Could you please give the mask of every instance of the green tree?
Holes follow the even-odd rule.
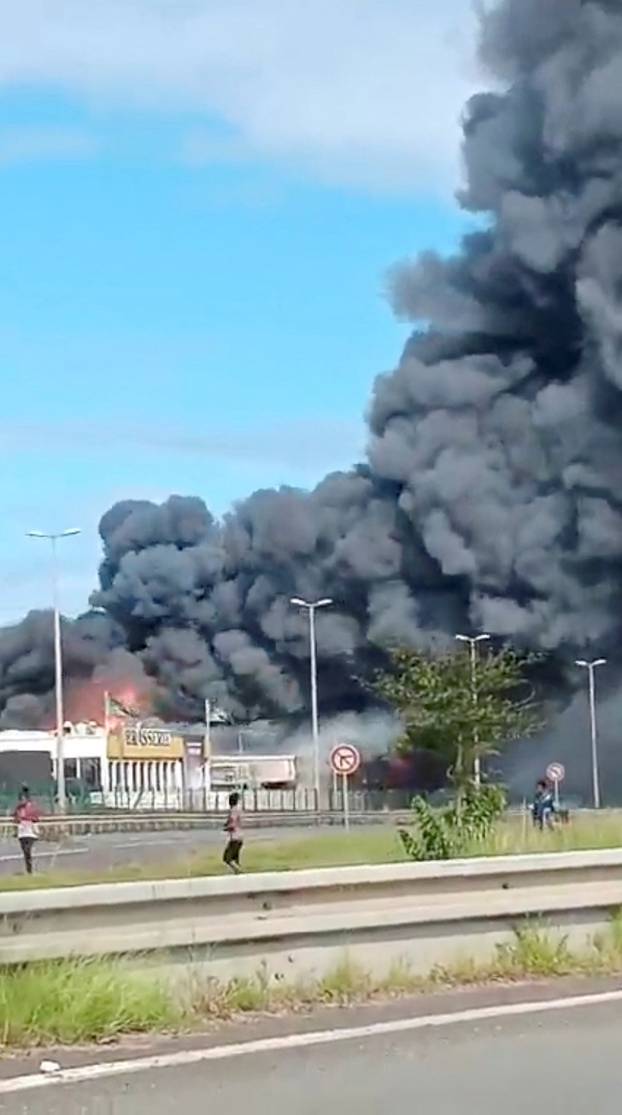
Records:
[[[408,649],[397,649],[390,652],[390,667],[376,676],[374,689],[401,717],[405,730],[398,747],[402,754],[425,750],[440,756],[446,762],[448,774],[461,796],[472,782],[476,759],[495,754],[508,742],[534,733],[543,723],[542,712],[526,674],[535,656],[521,656],[507,648],[480,654],[474,676],[468,654],[459,649],[434,655]]]

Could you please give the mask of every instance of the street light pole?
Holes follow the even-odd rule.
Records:
[[[58,808],[61,813],[66,812],[66,795],[64,761],[64,725],[63,680],[61,624],[57,544],[62,538],[78,535],[81,531],[77,528],[55,533],[28,531],[28,537],[50,541],[52,554],[51,565],[54,645],[55,679],[56,735],[56,755]]]
[[[577,660],[575,664],[588,670],[588,692],[590,721],[592,778],[593,800],[594,808],[599,809],[601,804],[598,747],[596,715],[595,674],[596,668],[605,664],[607,660],[602,657],[593,661]]]
[[[333,602],[329,597],[313,602],[309,602],[299,598],[292,598],[289,602],[293,605],[307,610],[309,619],[310,666],[311,719],[314,766],[314,785],[317,809],[319,809],[321,784],[320,773],[319,728],[317,674],[317,652],[315,614],[318,608],[330,606]]]
[[[309,624],[310,658],[310,682],[311,702],[312,736],[315,745],[318,740],[319,734],[318,700],[317,677],[317,653],[316,636],[315,615],[316,611],[315,607],[308,608]],[[318,787],[319,772],[317,768],[319,759],[316,759],[316,767],[315,774],[316,790]]]
[[[480,642],[489,641],[490,635],[483,633],[474,637],[460,634],[455,635],[456,640],[469,644],[470,658],[471,682],[472,698],[474,706],[477,706],[478,699],[477,692],[477,647]],[[480,788],[481,782],[481,759],[478,752],[479,736],[477,726],[475,723],[473,733],[474,751],[475,749],[474,762],[474,780],[476,787]]]

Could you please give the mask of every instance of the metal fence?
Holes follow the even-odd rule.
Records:
[[[119,788],[114,794],[106,796],[106,807],[118,810],[127,810],[140,812],[164,810],[168,812],[222,812],[228,809],[230,790],[208,792],[203,790],[157,792],[149,791],[135,793]],[[320,795],[319,801],[314,790],[306,787],[288,790],[271,790],[259,789],[247,790],[242,793],[242,802],[245,812],[278,813],[310,813],[320,811],[342,811],[344,805],[342,792],[327,792]],[[387,812],[406,809],[410,806],[412,794],[406,791],[369,792],[356,790],[349,793],[348,802],[351,813],[376,812]]]
[[[67,813],[82,815],[114,812],[145,813],[204,813],[225,812],[228,808],[230,790],[206,792],[202,790],[189,791],[175,790],[133,792],[120,787],[111,793],[93,793],[77,784],[68,787]],[[273,790],[253,789],[244,791],[242,795],[243,809],[248,813],[279,814],[287,813],[342,812],[344,807],[343,792],[327,789],[322,792],[318,802],[314,789],[300,787],[296,789]],[[348,806],[352,814],[376,814],[402,812],[410,809],[415,792],[408,790],[353,790],[348,793]],[[31,796],[44,814],[56,812],[56,791],[53,782],[30,786]],[[17,803],[17,792],[0,787],[0,816],[11,816]],[[563,805],[573,812],[589,804],[577,798],[563,799]],[[431,805],[443,804],[451,796],[448,790],[430,796]],[[518,798],[511,802],[511,808],[527,808]]]
[[[80,815],[124,811],[138,813],[165,812],[206,813],[227,811],[229,805],[229,790],[206,792],[202,790],[190,791],[144,791],[136,793],[120,787],[114,792],[104,795],[73,787],[68,790],[67,813]],[[342,812],[344,805],[342,792],[327,791],[321,794],[319,802],[314,790],[308,787],[288,790],[245,790],[242,795],[243,809],[249,813],[306,813],[334,811]],[[408,809],[413,795],[407,791],[352,791],[347,795],[350,813],[380,813]],[[57,804],[55,787],[53,783],[30,786],[31,796],[44,814],[55,813]],[[17,793],[0,788],[0,816],[11,816],[17,803]]]

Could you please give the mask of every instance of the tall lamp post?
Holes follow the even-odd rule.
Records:
[[[61,813],[66,812],[66,796],[64,762],[64,719],[63,696],[62,651],[57,544],[60,539],[80,534],[80,530],[75,528],[53,533],[48,533],[34,530],[27,532],[28,537],[45,540],[51,543],[52,559],[51,563],[54,624],[55,691],[56,709],[56,755],[58,808]]]
[[[593,799],[594,808],[599,809],[601,804],[597,731],[596,714],[595,679],[595,670],[600,666],[605,665],[607,660],[603,658],[590,661],[584,660],[576,660],[576,665],[588,671],[588,687],[591,745],[591,756]]]
[[[324,598],[314,602],[309,602],[297,597],[290,600],[290,604],[307,610],[309,619],[310,664],[311,713],[314,767],[314,785],[317,809],[319,809],[320,799],[320,765],[317,672],[317,654],[315,620],[316,609],[332,605],[333,601],[329,598]]]
[[[477,706],[477,648],[479,643],[490,640],[490,634],[483,633],[473,637],[461,634],[455,636],[456,640],[468,644],[470,653],[471,681],[472,696],[473,704]],[[479,737],[477,727],[475,724],[473,734],[475,751],[474,762],[474,780],[477,787],[481,786],[481,759],[478,751]]]

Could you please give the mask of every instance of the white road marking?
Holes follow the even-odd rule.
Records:
[[[622,1001],[622,989],[613,991],[542,1001],[506,1004],[396,1020],[348,1028],[295,1034],[258,1040],[121,1061],[97,1063],[64,1070],[51,1076],[35,1074],[0,1080],[0,1095],[25,1091],[62,1084],[72,1085],[110,1077],[130,1075],[164,1069],[173,1069],[213,1061],[220,1061],[269,1052],[284,1051],[319,1046],[468,1023],[477,1023],[490,1019],[500,1019],[604,1005]]]
[[[88,848],[78,848],[76,849],[59,849],[55,851],[40,851],[37,849],[34,850],[33,855],[35,860],[46,858],[55,858],[59,856],[76,855],[87,854]],[[0,856],[0,862],[23,861],[23,857],[21,853]]]
[[[181,843],[177,840],[173,839],[159,839],[161,840],[139,841],[120,843],[111,845],[113,850],[144,848],[175,845]]]

